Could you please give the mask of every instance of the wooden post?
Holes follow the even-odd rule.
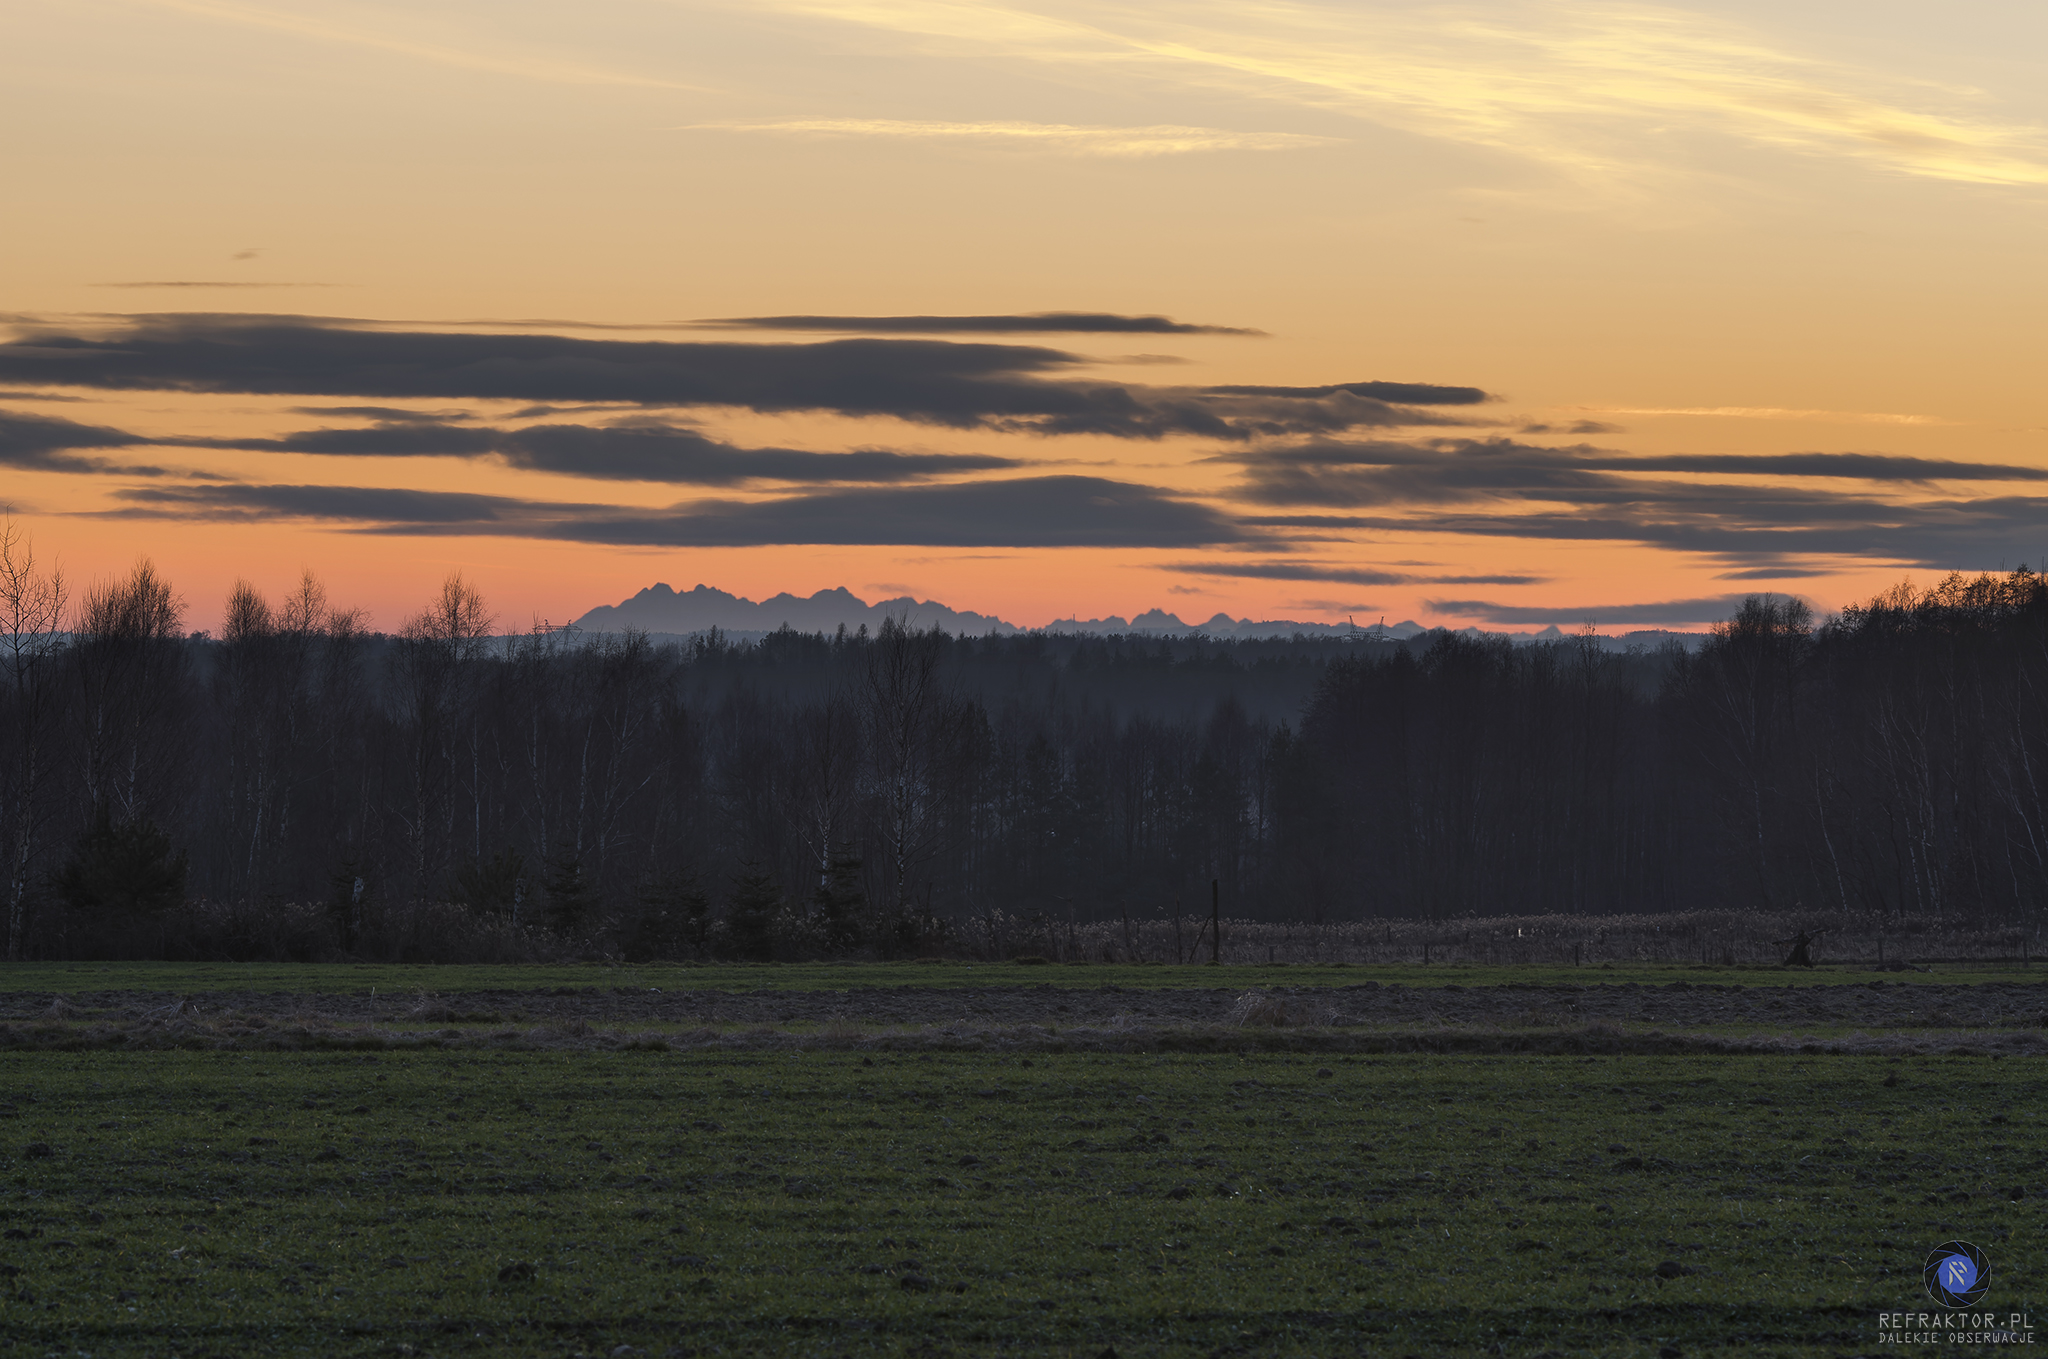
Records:
[[[1211,933],[1211,964],[1220,963],[1220,880],[1212,877],[1212,913],[1210,925]]]
[[[1176,948],[1176,965],[1186,962],[1182,945],[1182,925],[1180,913],[1181,905],[1180,897],[1176,895],[1174,910],[1174,928]]]

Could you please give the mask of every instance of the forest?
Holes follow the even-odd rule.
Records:
[[[642,634],[504,630],[477,588],[455,575],[394,634],[374,633],[310,574],[283,600],[238,585],[220,619],[194,619],[152,564],[73,592],[10,526],[0,556],[0,821],[8,956],[430,960],[916,957],[1052,922],[1155,921],[1209,911],[1248,921],[1343,922],[1744,910],[1991,925],[2036,922],[2048,892],[2048,709],[2048,581],[2027,569],[1896,589],[1823,620],[1785,596],[1753,596],[1697,646],[1611,652],[1589,635],[1543,644],[1438,631],[1401,642],[1071,636],[965,637],[890,619],[877,631],[656,645]]]

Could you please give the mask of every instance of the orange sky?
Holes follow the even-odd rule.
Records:
[[[2048,418],[2041,409],[2048,153],[2048,11],[2007,4],[1557,5],[984,3],[980,0],[369,4],[319,0],[30,0],[0,46],[11,206],[0,353],[0,501],[81,581],[152,555],[208,628],[237,576],[279,590],[307,566],[391,628],[453,568],[477,580],[506,624],[571,617],[660,580],[756,596],[845,585],[868,599],[907,593],[1029,624],[1165,607],[1188,619],[1380,617],[1496,627],[1701,625],[1728,595],[1773,588],[1834,608],[1900,579],[2043,560]],[[1026,316],[1055,310],[1259,330],[1260,336],[1105,330],[702,329],[701,317]],[[498,340],[532,334],[654,344],[631,359],[573,347],[526,392]],[[433,425],[407,456],[221,447],[294,437]],[[668,381],[724,342],[804,347],[774,377]],[[1382,393],[1254,399],[1207,389],[1379,383],[1483,389],[1485,402],[1435,405]],[[1008,346],[985,366],[1008,396],[923,389],[969,345]],[[280,326],[275,355],[223,321],[133,322],[168,312],[357,319]],[[1079,428],[1046,412],[1072,402],[1155,414],[1154,428]],[[834,339],[884,340],[853,387],[829,381]],[[656,431],[634,476],[600,465],[624,428]],[[421,333],[457,338],[430,380],[412,359]],[[761,450],[900,455],[839,463],[762,458]],[[352,357],[275,375],[342,335]]]

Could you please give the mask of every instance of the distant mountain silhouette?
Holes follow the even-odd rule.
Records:
[[[658,635],[687,635],[715,628],[743,640],[787,627],[806,633],[831,633],[840,628],[878,630],[885,617],[899,617],[920,628],[937,627],[956,635],[1010,634],[1027,630],[999,618],[904,596],[867,603],[843,587],[820,590],[807,598],[785,593],[757,602],[702,584],[680,592],[661,582],[618,604],[594,607],[574,624],[585,632],[616,632],[631,628]],[[1044,626],[1047,632],[1172,636],[1201,634],[1221,639],[1248,640],[1296,636],[1404,640],[1430,630],[1411,620],[1358,626],[1307,621],[1235,619],[1221,612],[1199,625],[1156,608],[1133,616],[1055,619]],[[1601,637],[1603,648],[1616,649],[1631,644],[1653,646],[1667,637],[1684,638],[1692,635],[1651,631]],[[1554,626],[1535,634],[1507,634],[1521,640],[1556,640],[1566,635]],[[1481,630],[1468,627],[1461,631],[1477,636]]]
[[[686,635],[714,628],[733,634],[760,634],[786,626],[805,632],[834,632],[838,627],[878,629],[885,617],[898,616],[919,627],[938,627],[956,635],[1009,634],[1025,630],[1000,618],[904,596],[867,603],[843,587],[821,590],[807,598],[785,593],[757,602],[702,584],[681,592],[662,582],[643,590],[619,604],[595,607],[575,621],[581,630],[603,632],[636,628],[650,633]],[[1178,635],[1197,633],[1234,638],[1346,635],[1354,632],[1380,634],[1381,627],[1354,629],[1348,624],[1238,619],[1219,613],[1203,624],[1193,624],[1157,608],[1135,616],[1054,620],[1046,630],[1076,633]],[[1419,624],[1405,622],[1383,629],[1386,635],[1404,637],[1423,631]]]
[[[807,633],[832,632],[842,625],[853,631],[864,624],[872,631],[879,628],[885,617],[896,616],[922,628],[937,626],[953,634],[1013,633],[1022,630],[993,616],[953,610],[945,605],[904,596],[868,604],[843,587],[821,590],[806,598],[783,592],[758,603],[703,584],[683,593],[662,582],[643,590],[617,605],[597,606],[575,621],[584,631],[619,631],[633,627],[650,633],[687,634],[717,628],[730,633],[767,633],[785,626]]]

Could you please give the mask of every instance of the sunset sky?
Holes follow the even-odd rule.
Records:
[[[208,629],[237,576],[277,594],[308,567],[390,629],[459,567],[509,626],[571,617],[660,581],[759,596],[844,585],[868,599],[907,593],[1029,625],[1163,607],[1188,618],[1404,619],[1495,628],[1704,626],[1748,591],[1796,592],[1825,612],[1900,581],[2048,560],[2048,6],[1984,0],[1649,5],[888,0],[409,0],[16,0],[0,23],[6,219],[0,230],[0,502],[80,584],[152,556]]]

